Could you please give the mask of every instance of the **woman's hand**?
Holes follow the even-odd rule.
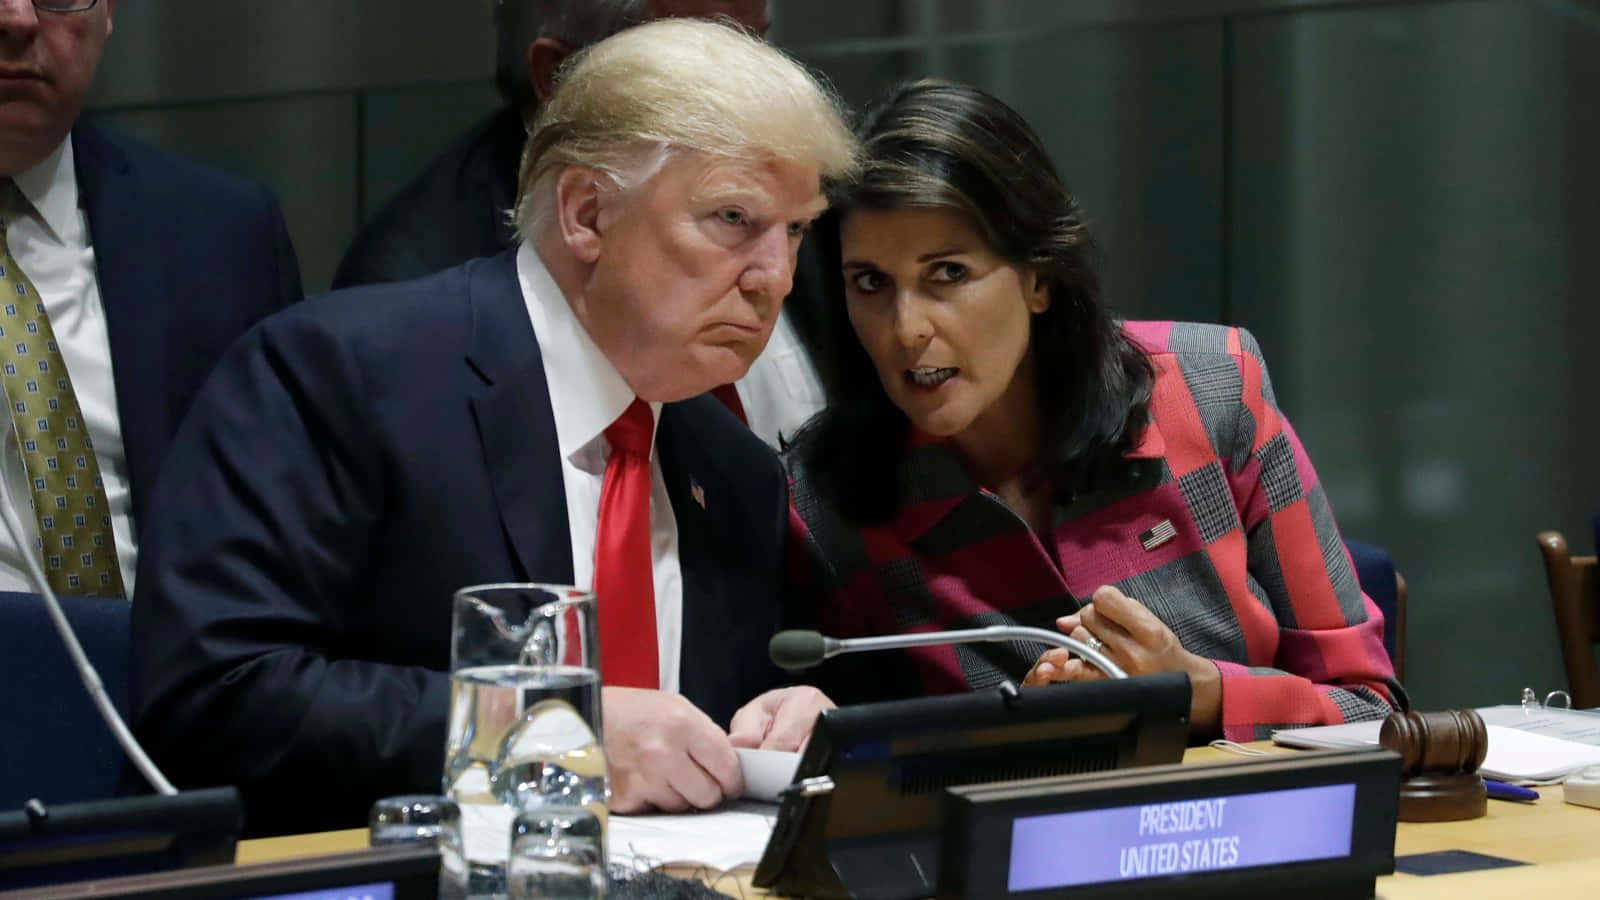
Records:
[[[1079,612],[1056,619],[1058,630],[1093,647],[1099,641],[1099,650],[1130,675],[1185,671],[1191,682],[1191,735],[1208,736],[1220,730],[1221,675],[1213,663],[1184,649],[1169,627],[1139,602],[1111,586],[1102,586]],[[1086,681],[1107,677],[1095,667],[1060,647],[1043,653],[1022,684],[1029,686],[1059,681]]]

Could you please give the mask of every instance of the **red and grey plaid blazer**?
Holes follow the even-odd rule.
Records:
[[[1057,511],[1053,539],[1056,562],[1025,522],[993,495],[973,482],[950,444],[939,442],[909,446],[899,470],[906,504],[888,525],[852,527],[816,494],[796,453],[789,456],[794,536],[805,549],[804,580],[820,583],[817,624],[828,635],[853,636],[1018,623],[1052,629],[1055,617],[1077,609],[1099,586],[1111,583],[1158,615],[1190,651],[1214,661],[1222,676],[1222,733],[1231,740],[1265,739],[1273,728],[1382,717],[1406,701],[1382,642],[1382,614],[1362,592],[1309,458],[1275,403],[1260,349],[1249,332],[1224,326],[1166,322],[1126,322],[1123,331],[1148,354],[1156,373],[1148,427],[1128,457],[1141,460],[1130,483],[1098,487]],[[906,650],[922,692],[949,694],[1022,677],[1045,647],[1020,642]]]

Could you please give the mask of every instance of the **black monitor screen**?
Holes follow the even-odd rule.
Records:
[[[92,884],[62,884],[33,894],[41,900],[61,900],[84,896],[131,898],[160,897],[164,900],[329,900],[437,900],[440,893],[440,855],[430,844],[404,844],[338,854],[247,865],[221,865],[99,881]]]
[[[171,796],[154,795],[44,807],[0,813],[0,891],[95,878],[99,879],[232,862],[242,819],[238,794],[232,787],[187,791]]]
[[[1190,690],[1186,675],[1172,673],[1124,679],[1049,685],[1019,691],[999,689],[955,695],[843,707],[822,713],[796,773],[796,781],[826,776],[832,788],[815,796],[787,795],[755,878],[758,886],[774,886],[781,892],[830,896],[861,892],[860,885],[874,885],[874,896],[894,896],[894,885],[904,885],[905,897],[931,893],[937,873],[941,798],[946,787],[1180,762],[1187,743]]]

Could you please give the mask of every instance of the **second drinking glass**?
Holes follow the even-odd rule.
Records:
[[[471,894],[503,896],[512,822],[518,812],[549,806],[583,806],[604,825],[609,790],[602,746],[598,630],[592,593],[571,587],[530,584],[499,584],[464,588],[454,595],[451,670],[452,694],[444,778],[444,791],[460,805],[472,873]]]

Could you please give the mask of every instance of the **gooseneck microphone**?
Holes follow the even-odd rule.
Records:
[[[177,795],[177,791],[155,765],[134,737],[112,703],[96,671],[84,652],[42,570],[41,563],[15,510],[8,480],[0,469],[0,515],[18,551],[31,582],[43,600],[47,611],[86,689],[102,718],[124,751],[150,785],[161,795]],[[131,598],[122,601],[112,600],[107,602],[132,602]]]
[[[1061,633],[1038,628],[1022,626],[995,625],[982,628],[840,639],[825,636],[816,631],[786,630],[774,635],[769,642],[769,656],[776,665],[788,671],[798,671],[813,667],[834,656],[844,653],[953,644],[1023,640],[1042,642],[1067,649],[1081,657],[1111,678],[1128,678],[1127,674],[1100,651]]]

